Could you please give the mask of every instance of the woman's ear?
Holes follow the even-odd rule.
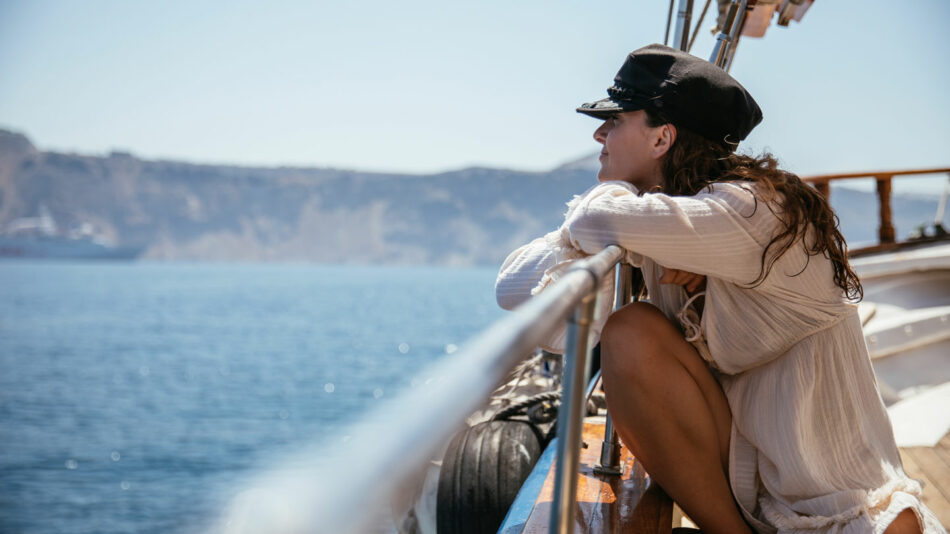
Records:
[[[673,124],[667,123],[656,128],[654,143],[652,149],[652,158],[658,159],[664,156],[672,147],[675,142],[677,136],[677,132],[676,128]]]

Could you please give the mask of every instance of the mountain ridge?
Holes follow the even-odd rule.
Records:
[[[25,135],[0,129],[0,229],[17,218],[34,216],[43,205],[58,223],[67,227],[85,223],[116,244],[144,247],[143,258],[156,260],[289,261],[354,264],[498,265],[512,249],[559,226],[567,201],[596,183],[595,156],[583,156],[544,173],[473,167],[430,174],[368,172],[325,167],[256,167],[142,159],[122,150],[95,156],[38,150]],[[892,207],[900,236],[920,222],[918,214],[936,209],[936,201],[895,197]],[[874,195],[838,189],[831,196],[843,219],[862,216],[875,204]],[[871,241],[876,235],[876,222],[844,222],[842,227],[850,242]]]

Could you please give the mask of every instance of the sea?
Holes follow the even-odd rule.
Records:
[[[333,439],[366,413],[425,379],[426,365],[451,356],[470,337],[505,314],[493,301],[494,268],[327,266],[296,264],[125,263],[0,261],[0,533],[203,533],[213,526],[249,477],[302,448]]]

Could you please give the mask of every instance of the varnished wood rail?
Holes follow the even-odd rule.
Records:
[[[879,202],[880,213],[879,238],[879,246],[875,250],[891,248],[889,245],[896,243],[891,210],[891,180],[897,176],[904,176],[934,174],[950,174],[950,167],[941,168],[860,172],[856,173],[830,174],[811,176],[803,178],[804,181],[810,183],[828,199],[830,195],[830,182],[841,180],[864,179],[870,178],[875,180]]]

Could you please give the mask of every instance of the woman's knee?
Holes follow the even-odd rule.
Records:
[[[655,367],[653,359],[657,357],[671,336],[680,336],[678,331],[659,309],[649,303],[633,303],[612,314],[605,325],[600,338],[604,372],[627,377],[641,377]]]

